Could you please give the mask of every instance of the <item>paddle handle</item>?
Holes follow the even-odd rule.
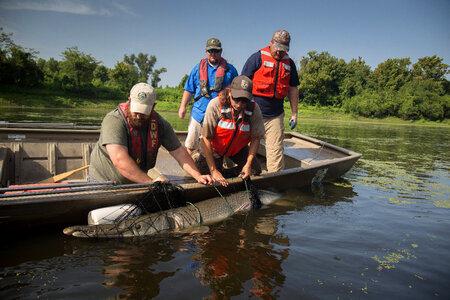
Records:
[[[89,165],[87,165],[77,169],[63,173],[59,174],[47,179],[38,182],[39,184],[44,183],[55,183],[62,180],[67,178],[72,175],[78,172],[86,169],[89,168]]]

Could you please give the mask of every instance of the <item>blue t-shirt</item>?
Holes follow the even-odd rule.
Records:
[[[202,122],[205,112],[210,100],[216,97],[220,93],[216,91],[212,91],[209,93],[210,97],[203,96],[195,102],[191,111],[191,116],[199,122]],[[192,70],[185,84],[184,89],[192,94],[194,99],[201,94],[200,86],[199,71],[199,62]],[[233,65],[227,63],[228,69],[225,73],[222,89],[230,85],[233,79],[238,76],[237,71]],[[214,85],[217,67],[212,67],[209,63],[207,64],[208,70],[208,83],[210,88],[215,86]]]
[[[260,108],[263,116],[263,118],[273,118],[281,115],[284,111],[283,103],[285,99],[280,99],[265,97],[257,95],[253,95],[253,98]],[[257,70],[261,67],[262,63],[261,55],[260,50],[250,56],[246,62],[242,70],[241,74],[253,79],[253,76]],[[301,83],[299,81],[298,75],[294,61],[290,59],[291,72],[290,81],[290,87],[297,86]]]

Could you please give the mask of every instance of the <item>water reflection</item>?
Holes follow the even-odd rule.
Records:
[[[247,222],[243,228],[222,225],[214,229],[214,232],[207,235],[196,241],[195,253],[191,256],[197,266],[193,273],[202,285],[208,286],[213,290],[208,298],[213,299],[240,295],[243,290],[260,297],[269,298],[274,297],[284,284],[285,278],[281,264],[289,256],[289,238],[277,232],[278,220],[271,218],[263,217],[246,219],[244,215],[233,219],[233,223]]]
[[[83,257],[98,256],[102,261],[101,265],[103,268],[100,272],[105,277],[101,283],[105,288],[109,288],[114,287],[119,289],[118,296],[132,297],[140,299],[145,298],[153,298],[159,295],[160,291],[160,285],[162,281],[172,277],[177,273],[177,267],[169,264],[174,259],[175,255],[183,245],[182,239],[150,238],[143,237],[138,239],[87,240],[81,239],[72,239],[66,255],[78,255]],[[168,262],[167,266],[163,265]]]

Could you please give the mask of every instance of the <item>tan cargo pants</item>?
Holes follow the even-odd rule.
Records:
[[[284,111],[281,115],[274,118],[264,119],[264,124],[266,132],[265,137],[266,152],[267,166],[268,172],[276,172],[284,169],[285,164],[284,161],[284,150],[283,146],[284,132]]]

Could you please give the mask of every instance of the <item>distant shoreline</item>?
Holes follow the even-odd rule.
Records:
[[[108,108],[113,109],[120,103],[127,99],[93,99],[81,98],[68,93],[48,94],[50,93],[30,93],[27,91],[8,91],[4,89],[0,91],[0,107],[9,108],[21,107],[38,108],[80,109]],[[300,123],[302,119],[308,119],[328,121],[336,121],[357,122],[370,123],[414,125],[441,126],[450,126],[450,119],[446,119],[442,121],[414,120],[403,120],[397,117],[375,118],[368,118],[347,113],[340,108],[330,107],[318,107],[299,104],[299,114],[298,119]],[[174,94],[170,99],[175,99],[167,102],[167,96],[163,100],[157,101],[156,111],[178,112],[179,104],[181,98]],[[289,103],[285,101],[285,109],[286,119],[290,116],[291,112]],[[190,106],[187,110],[190,111]]]

